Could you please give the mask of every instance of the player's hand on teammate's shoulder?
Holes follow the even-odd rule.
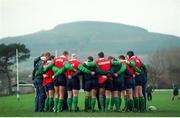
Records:
[[[93,71],[90,73],[93,75],[95,75],[95,72]]]
[[[113,74],[115,75],[113,76],[118,77],[118,74],[116,73]]]
[[[68,79],[71,79],[73,77],[70,75],[68,75]]]

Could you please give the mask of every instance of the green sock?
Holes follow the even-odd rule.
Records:
[[[116,111],[119,111],[120,107],[120,101],[119,97],[115,97],[114,100],[115,105],[116,107]]]
[[[139,108],[139,101],[138,97],[134,97],[134,107],[138,112]]]
[[[68,98],[67,100],[68,110],[71,111],[72,107],[72,98]]]
[[[85,111],[88,110],[89,101],[89,97],[86,97],[85,100]]]
[[[112,110],[115,103],[115,98],[113,96],[111,99],[111,103],[110,107]]]
[[[49,107],[49,100],[48,96],[45,100],[45,111],[48,111]]]
[[[49,98],[49,111],[52,111],[53,105],[53,98]]]
[[[119,111],[121,106],[122,100],[122,98],[119,98]]]
[[[131,99],[127,102],[129,102],[129,106],[128,104],[129,107],[129,110],[132,111],[134,110],[134,103],[133,99]]]
[[[139,102],[140,110],[141,112],[145,111],[145,100],[143,96],[139,97]]]
[[[128,99],[126,98],[124,98],[125,105],[124,108],[125,112],[128,108]]]
[[[58,112],[62,111],[63,103],[63,99],[59,99],[58,101],[57,110]]]
[[[99,96],[100,106],[101,106],[101,110],[104,111],[104,96]]]
[[[91,108],[93,112],[95,107],[96,102],[96,98],[92,98],[91,101]]]
[[[78,109],[78,96],[77,96],[73,97],[74,110],[77,111]]]
[[[54,98],[54,111],[57,111],[58,99],[59,98]]]
[[[89,105],[88,103],[88,109],[91,109],[91,97],[89,97],[89,103],[88,101]]]
[[[105,105],[105,110],[107,111],[109,106],[110,98],[106,98]]]

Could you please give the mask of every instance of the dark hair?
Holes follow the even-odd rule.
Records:
[[[109,57],[107,58],[111,60],[115,58],[113,56],[109,56]]]
[[[48,57],[50,57],[51,54],[48,52],[47,51],[44,55]]]
[[[89,61],[93,61],[94,60],[92,56],[88,56],[87,58]]]
[[[99,58],[103,58],[104,57],[104,53],[103,52],[99,52],[98,55]]]
[[[68,51],[63,51],[63,53],[62,54],[66,56],[69,54]]]
[[[52,55],[51,54],[50,59],[54,59],[55,57],[56,56]]]
[[[123,55],[121,55],[117,58],[124,60],[125,60],[125,56]]]
[[[128,50],[127,55],[130,57],[134,56],[134,52],[133,51],[129,51]]]

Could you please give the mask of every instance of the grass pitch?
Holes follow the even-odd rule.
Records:
[[[38,113],[34,112],[34,94],[30,94],[22,95],[20,97],[20,101],[17,101],[16,96],[12,96],[0,97],[0,116],[11,116],[18,117],[16,116],[37,117],[122,117],[120,116],[127,117],[168,117],[172,116],[176,117],[180,117],[180,100],[179,102],[176,98],[174,101],[171,101],[172,93],[172,91],[155,91],[153,94],[153,100],[149,102],[147,102],[147,106],[155,106],[157,107],[157,111],[149,111],[144,113],[140,113],[126,112],[128,113],[122,112],[99,112],[97,111],[93,113],[89,112],[82,112],[84,111],[78,112],[66,112],[68,111],[57,113],[46,112]],[[83,110],[84,106],[84,93],[80,93],[79,98],[79,104],[80,110]],[[124,102],[121,106],[121,108],[124,107]],[[96,110],[97,108],[97,101],[96,103]]]

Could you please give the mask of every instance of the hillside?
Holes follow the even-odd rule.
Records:
[[[180,47],[180,37],[175,36],[149,32],[145,29],[138,27],[128,25],[106,22],[84,21],[74,22],[65,24],[61,24],[50,30],[45,31],[41,31],[31,34],[21,36],[4,38],[0,40],[0,43],[23,43],[31,50],[31,54],[32,58],[31,59],[41,54],[42,52],[47,51],[54,53],[55,49],[58,49],[58,53],[64,50],[69,50],[70,52],[74,52],[82,55],[79,55],[84,58],[85,56],[90,55],[96,56],[96,53],[101,50],[106,52],[107,54],[118,55],[125,52],[129,50],[134,50],[138,54],[149,54],[159,49],[163,48]],[[30,62],[32,63],[32,59]]]

